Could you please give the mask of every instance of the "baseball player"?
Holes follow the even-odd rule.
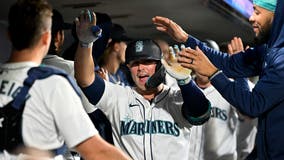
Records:
[[[79,36],[81,43],[77,51],[75,58],[75,74],[78,84],[80,84],[89,101],[104,111],[112,124],[114,141],[115,145],[123,150],[127,153],[134,159],[161,159],[165,160],[170,159],[188,160],[190,130],[191,126],[201,124],[207,121],[210,116],[210,103],[196,86],[189,75],[183,79],[177,79],[181,90],[173,90],[162,83],[164,75],[163,69],[161,63],[161,51],[158,45],[152,40],[139,40],[130,43],[126,50],[126,63],[130,70],[132,78],[135,83],[135,87],[125,87],[105,81],[98,76],[93,72],[94,68],[92,54],[92,41],[86,41]],[[88,12],[77,18],[77,29],[85,27],[89,28],[94,26],[94,22],[89,22],[90,17]],[[82,32],[77,35],[84,35],[88,34],[92,36],[91,30],[90,33]],[[86,22],[80,22],[86,18]]]
[[[23,142],[25,146],[41,150],[50,151],[61,147],[65,143],[69,148],[73,148],[81,154],[86,159],[129,159],[126,155],[104,141],[98,134],[92,123],[83,108],[80,98],[75,91],[66,78],[57,75],[53,75],[45,79],[35,81],[30,90],[25,103],[25,107],[22,116],[22,126],[21,131]],[[42,59],[46,54],[50,45],[51,35],[51,22],[52,10],[49,4],[44,0],[21,0],[14,3],[9,10],[9,25],[8,29],[13,48],[9,61],[0,66],[0,86],[1,84],[0,103],[1,107],[7,104],[14,99],[17,94],[21,89],[24,81],[30,68],[40,65]],[[5,122],[5,116],[0,118],[0,128]]]
[[[208,78],[203,76],[196,73],[196,77],[195,80],[197,84],[202,90],[212,105],[211,116],[210,120],[202,126],[194,126],[192,134],[192,141],[194,145],[191,145],[191,151],[193,154],[194,159],[203,160],[214,160],[218,159],[229,160],[237,160],[237,134],[238,116],[236,111],[220,94],[210,83]]]

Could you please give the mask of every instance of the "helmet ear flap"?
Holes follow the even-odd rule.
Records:
[[[162,66],[161,60],[158,60],[155,68],[155,72],[156,72],[161,68],[159,67],[163,67]]]
[[[155,73],[150,77],[148,79],[145,85],[147,87],[145,88],[151,89],[149,88],[154,88],[158,87],[161,83],[165,82],[165,77],[166,73],[165,69],[160,60],[156,62],[158,63],[157,64],[155,69]]]

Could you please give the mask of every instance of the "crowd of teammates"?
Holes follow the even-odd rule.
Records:
[[[256,37],[255,47],[244,47],[240,38],[233,38],[225,50],[220,52],[217,44],[211,40],[200,41],[186,33],[178,24],[168,18],[156,16],[152,20],[158,30],[168,33],[179,44],[183,43],[186,47],[175,48],[174,61],[166,61],[170,67],[165,67],[163,60],[172,50],[168,43],[160,39],[132,39],[126,36],[126,31],[121,25],[112,23],[110,17],[104,13],[95,13],[89,10],[82,10],[72,25],[64,23],[62,15],[44,0],[19,0],[9,9],[8,30],[12,47],[9,59],[0,66],[0,136],[0,159],[72,159],[76,158],[89,159],[155,159],[210,160],[215,159],[232,160],[255,159],[282,159],[284,155],[281,146],[284,142],[281,133],[282,96],[281,90],[270,92],[274,88],[282,88],[282,68],[283,28],[283,15],[284,3],[280,0],[254,0],[254,12],[250,18]],[[73,31],[74,44],[63,53],[64,32],[68,29]],[[11,131],[9,116],[13,116],[16,112],[23,116],[15,124],[20,124],[14,135]],[[192,70],[193,74],[184,76],[183,72],[173,71],[176,64]],[[254,85],[246,78],[259,75],[259,80]]]

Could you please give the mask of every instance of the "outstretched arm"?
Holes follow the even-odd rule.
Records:
[[[96,15],[87,10],[87,11],[82,12],[79,17],[78,19],[77,17],[75,21],[76,25],[76,31],[80,42],[78,45],[77,50],[75,56],[75,60],[74,64],[75,68],[75,77],[77,81],[78,84],[82,87],[86,87],[90,85],[94,80],[95,79],[94,64],[92,54],[92,46],[97,37],[93,36],[92,32],[91,27],[96,26]]]
[[[79,45],[76,52],[74,65],[75,67],[75,77],[77,81],[78,84],[83,88],[89,86],[95,79],[94,64],[92,54],[92,48],[84,48]]]
[[[190,47],[195,50],[197,45],[206,55],[215,66],[224,71],[228,76],[233,77],[244,77],[253,76],[258,73],[258,67],[261,57],[255,49],[249,49],[244,52],[249,54],[241,54],[237,56],[232,56],[232,58],[228,55],[208,47],[203,43],[194,37],[185,32],[181,27],[172,20],[168,18],[164,17],[157,16],[152,19],[154,25],[155,23],[157,31],[165,32],[175,40],[178,42],[186,43],[184,44],[188,47]],[[238,63],[234,62],[238,61]]]

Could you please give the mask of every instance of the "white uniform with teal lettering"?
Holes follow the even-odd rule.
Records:
[[[190,157],[188,160],[198,159],[199,160],[234,160],[238,159],[241,160],[245,158],[252,150],[254,145],[254,141],[256,133],[256,128],[252,120],[248,120],[240,122],[239,119],[239,115],[234,107],[229,104],[212,85],[202,91],[211,103],[212,108],[211,113],[211,118],[204,125],[200,126],[194,126],[192,127],[190,151]],[[253,84],[249,83],[250,88],[253,88]]]
[[[163,91],[156,96],[152,103],[151,103],[134,90],[129,87],[124,87],[107,82],[105,82],[105,89],[102,97],[96,106],[104,111],[111,122],[112,123],[115,145],[123,150],[136,160],[172,160],[176,159],[181,160],[188,160],[189,156],[189,147],[191,144],[189,140],[190,136],[190,130],[191,126],[186,119],[183,118],[181,111],[181,107],[183,103],[181,92],[178,90],[173,90],[166,86],[165,85]]]
[[[239,120],[237,134],[237,148],[238,160],[244,160],[251,152],[255,146],[255,141],[257,130],[257,118],[252,119],[241,114],[239,114]],[[254,84],[250,81],[248,81],[248,84],[251,91],[254,86]]]
[[[59,55],[51,55],[47,54],[43,59],[42,62],[43,64],[52,66],[57,67],[65,71],[65,72],[73,77],[74,77],[74,61],[63,59],[64,58],[57,56]],[[87,113],[90,113],[96,110],[97,108],[90,103],[89,102],[85,95],[82,92],[80,88],[79,89],[81,95],[81,99],[83,104],[83,106]]]
[[[42,80],[37,80],[31,88],[29,92],[30,97],[26,102],[25,108],[23,114],[23,118],[22,133],[25,146],[33,147],[44,150],[49,150],[56,149],[62,146],[64,141],[69,148],[74,147],[85,140],[97,134],[97,131],[94,127],[88,116],[84,110],[80,99],[68,81],[63,76],[54,75]],[[23,62],[21,63],[8,63],[0,66],[0,106],[3,106],[10,102],[19,90],[22,85],[23,81],[27,76],[27,72],[31,67],[35,67],[36,64],[29,62]]]
[[[202,91],[210,102],[212,107],[211,114],[211,118],[204,125],[200,126],[194,126],[192,129],[190,151],[191,156],[188,160],[220,160],[237,160],[237,129],[236,129],[238,121],[238,116],[236,111],[219,93],[212,85]]]

